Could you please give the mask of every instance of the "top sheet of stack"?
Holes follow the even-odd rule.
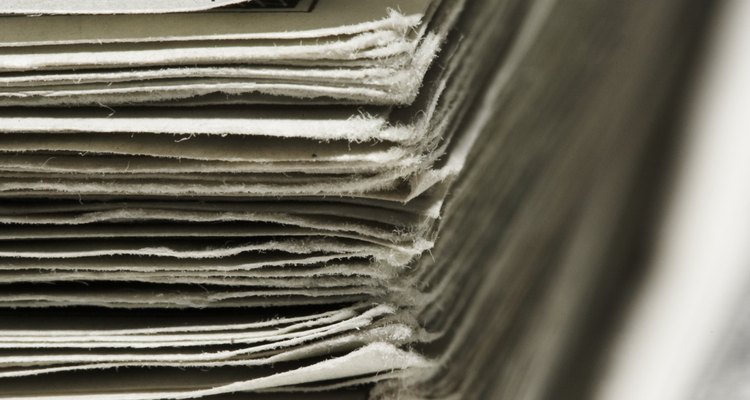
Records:
[[[451,15],[434,18],[439,2],[423,0],[364,2],[353,8],[346,0],[280,2],[287,7],[254,9],[245,1],[168,1],[159,3],[156,8],[139,2],[89,1],[4,2],[0,7],[0,77],[0,105],[108,105],[154,103],[179,100],[213,104],[238,103],[329,103],[408,104],[414,101],[427,69],[446,33]],[[201,10],[210,7],[210,12],[155,14],[161,12]],[[44,14],[33,17],[14,15],[26,13]],[[149,16],[128,14],[149,11]],[[243,9],[220,7],[235,4]]]

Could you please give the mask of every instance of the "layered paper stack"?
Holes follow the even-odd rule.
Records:
[[[265,2],[213,1],[122,2],[118,1],[4,2],[0,27],[0,140],[1,306],[8,308],[0,332],[0,392],[5,396],[62,396],[121,399],[189,398],[240,392],[307,392],[356,386],[422,374],[437,365],[409,347],[430,337],[417,317],[428,303],[418,283],[441,271],[420,268],[417,260],[434,246],[444,200],[484,124],[474,118],[496,66],[494,49],[505,45],[516,25],[493,23],[514,15],[491,1],[427,0],[353,2],[326,0]]]
[[[669,158],[678,141],[676,117],[709,8],[680,0],[622,2],[534,0],[0,0],[0,399],[90,400],[371,398],[376,399],[585,399],[600,382],[609,349],[648,254],[661,192],[668,186]]]

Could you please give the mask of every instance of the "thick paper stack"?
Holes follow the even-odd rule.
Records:
[[[0,96],[0,197],[0,282],[0,306],[7,308],[0,331],[0,393],[4,396],[66,396],[102,399],[192,398],[236,392],[308,392],[354,386],[422,374],[438,365],[410,349],[413,344],[432,339],[417,316],[429,302],[418,284],[440,270],[423,269],[417,261],[434,246],[444,200],[484,124],[473,115],[486,113],[486,83],[495,74],[497,46],[504,46],[517,24],[495,24],[514,15],[492,1],[426,0],[349,2],[344,0],[259,2],[168,1],[160,3],[93,1],[6,2],[0,5]]]
[[[593,0],[0,0],[0,399],[100,400],[213,399],[572,399],[590,398],[608,371],[609,347],[637,290],[658,225],[654,223],[677,138],[679,110],[710,2],[697,7],[682,0],[604,2]],[[664,360],[660,355],[678,347],[671,345],[643,359]],[[711,375],[705,381],[734,383]],[[622,352],[637,361],[642,354]]]

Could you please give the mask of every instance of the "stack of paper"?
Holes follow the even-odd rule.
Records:
[[[442,270],[428,270],[419,261],[435,244],[444,200],[481,132],[497,86],[497,50],[511,43],[520,22],[512,19],[521,7],[499,7],[494,1],[422,0],[350,2],[343,0],[257,2],[172,0],[162,2],[82,0],[67,2],[8,1],[0,5],[0,149],[0,304],[5,310],[0,328],[0,394],[7,397],[126,399],[192,398],[239,392],[315,392],[416,376],[440,366],[410,347],[434,339],[419,316],[430,301],[419,283]]]
[[[728,321],[739,303],[747,224],[732,225],[747,209],[741,131],[746,125],[742,106],[742,45],[717,53],[727,66],[716,69],[719,97],[679,113],[712,2],[685,4],[685,0],[603,2],[592,0],[5,0],[0,1],[0,399],[96,400],[219,399],[586,399],[598,392],[603,399],[682,399],[653,394],[696,387],[698,396],[742,393],[744,323],[725,331],[717,321]],[[704,115],[698,138],[715,164],[687,159],[675,199],[663,203],[682,115]],[[719,332],[734,334],[714,357],[705,357]],[[655,219],[664,203],[674,205],[672,224],[660,225]],[[648,270],[651,252],[661,248],[663,262]],[[704,371],[704,379],[689,379],[690,371]]]

